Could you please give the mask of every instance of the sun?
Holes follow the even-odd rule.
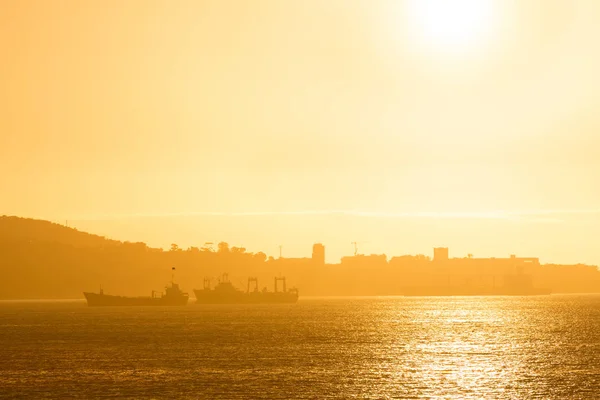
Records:
[[[407,0],[405,9],[410,38],[413,45],[422,51],[438,53],[460,53],[471,52],[482,46],[490,37],[495,20],[494,16],[495,0]]]

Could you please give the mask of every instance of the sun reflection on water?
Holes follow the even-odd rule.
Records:
[[[301,398],[336,399],[361,398],[441,398],[445,399],[494,398],[592,399],[600,392],[600,296],[542,296],[524,298],[407,298],[315,299],[279,307],[187,307],[176,310],[97,310],[74,304],[13,304],[0,306],[0,359],[10,359],[11,363],[0,363],[0,398],[7,389],[16,398],[67,398],[78,392],[82,398],[114,396],[141,399],[164,398],[204,399],[278,399]]]

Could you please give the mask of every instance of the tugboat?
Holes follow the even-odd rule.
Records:
[[[268,304],[297,303],[299,295],[298,289],[294,288],[286,289],[286,277],[274,277],[274,291],[269,293],[265,287],[262,291],[258,291],[258,279],[255,277],[248,278],[248,282],[247,291],[245,292],[233,286],[228,278],[228,274],[224,273],[215,288],[211,290],[209,277],[204,279],[203,288],[194,290],[197,304]],[[278,283],[281,280],[283,284],[283,290],[278,292]],[[249,291],[252,283],[254,287],[253,291]]]
[[[102,287],[99,293],[83,292],[89,306],[180,306],[187,305],[189,297],[188,293],[183,292],[180,288],[178,284],[174,283],[172,278],[171,286],[165,287],[165,293],[157,293],[153,290],[151,296],[139,297],[130,297],[104,294]]]

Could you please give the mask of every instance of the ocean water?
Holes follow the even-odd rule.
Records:
[[[456,399],[480,398],[499,399],[600,399],[600,295],[553,295],[536,297],[345,298],[303,298],[294,305],[193,305],[171,308],[88,308],[84,302],[0,302],[0,398],[39,399],[49,398],[216,399],[352,399],[433,398]]]

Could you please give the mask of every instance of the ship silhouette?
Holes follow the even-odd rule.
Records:
[[[270,292],[265,288],[261,291],[258,290],[258,279],[255,277],[248,278],[248,282],[247,291],[245,292],[237,288],[229,281],[228,274],[224,273],[215,287],[211,289],[209,277],[204,279],[203,289],[194,289],[197,304],[268,304],[291,303],[296,303],[299,297],[298,289],[294,288],[286,289],[286,277],[274,277],[274,291]],[[278,281],[282,281],[283,286],[282,291],[278,291]],[[252,283],[254,287],[252,291],[250,289]]]
[[[101,287],[99,293],[83,292],[89,306],[180,306],[187,305],[189,297],[188,293],[183,292],[177,284],[171,279],[171,285],[165,287],[165,292],[160,294],[153,291],[151,296],[131,297],[115,295],[106,295]],[[173,272],[176,269],[172,268]]]

